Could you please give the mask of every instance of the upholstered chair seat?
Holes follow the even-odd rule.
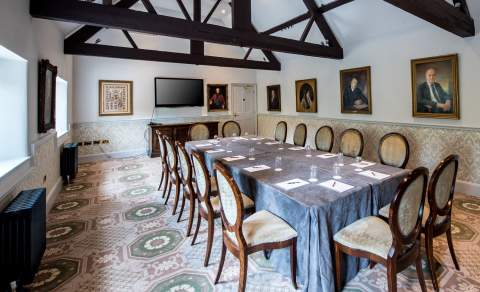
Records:
[[[213,209],[215,213],[220,213],[221,207],[220,200],[218,196],[214,196],[216,197],[211,197],[210,201],[212,205]],[[242,193],[242,197],[244,208],[249,209],[254,207],[254,203],[252,199],[251,199],[246,195]],[[208,212],[205,201],[200,204],[205,211],[206,212]]]
[[[287,223],[280,218],[266,210],[262,210],[253,214],[243,221],[242,232],[248,247],[249,246],[254,246],[267,243],[273,243],[286,241],[297,237],[297,232]],[[228,232],[228,236],[234,243],[238,243],[234,232]]]
[[[425,203],[424,210],[422,221],[422,227],[425,227],[426,222],[430,213],[430,209],[427,203],[426,205]],[[379,215],[383,217],[388,218],[389,216],[390,203],[379,210]],[[435,225],[438,225],[444,222],[447,217],[448,216],[437,216],[435,221]]]
[[[352,249],[364,251],[374,254],[382,258],[387,259],[389,249],[392,245],[393,237],[389,226],[386,222],[379,218],[374,216],[369,216],[356,221],[338,232],[334,236],[334,240],[343,245]]]
[[[189,130],[189,140],[192,141],[206,140],[210,138],[210,133],[208,127],[204,124],[199,123],[192,125]]]

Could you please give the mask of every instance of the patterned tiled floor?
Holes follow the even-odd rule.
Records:
[[[48,218],[47,248],[39,271],[34,282],[30,287],[34,291],[169,291],[173,292],[220,291],[237,291],[239,263],[232,255],[228,254],[220,283],[214,287],[213,282],[216,272],[221,245],[218,231],[216,235],[209,268],[203,268],[203,258],[206,246],[206,225],[204,221],[195,247],[190,245],[191,237],[186,238],[186,214],[181,222],[177,224],[177,216],[172,216],[171,201],[166,207],[156,189],[159,181],[160,160],[144,157],[81,164],[79,176],[72,185],[64,188]],[[439,268],[441,288],[445,291],[480,291],[480,271],[480,199],[458,194],[454,209],[454,243],[462,271],[456,271],[449,255],[445,238],[435,239],[435,254],[442,264]],[[250,257],[247,291],[292,291],[290,279],[275,272],[261,253]],[[386,270],[378,264],[374,269],[361,271],[346,287],[346,291],[386,291]],[[420,291],[414,270],[409,269],[398,276],[399,291]],[[431,282],[427,281],[428,289],[432,289]],[[217,223],[216,231],[221,228]]]

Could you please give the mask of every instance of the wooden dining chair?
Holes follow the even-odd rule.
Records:
[[[301,146],[305,146],[305,144],[307,136],[307,126],[303,123],[301,123],[297,125],[295,129],[293,139],[294,145]]]
[[[334,133],[332,128],[328,126],[323,126],[317,130],[315,137],[315,143],[317,150],[318,150],[326,152],[331,152],[334,142]]]
[[[460,270],[458,262],[456,258],[452,239],[451,228],[452,206],[459,161],[458,155],[450,155],[441,162],[435,169],[430,179],[427,196],[427,200],[422,222],[422,231],[425,236],[425,247],[430,271],[433,285],[436,291],[440,290],[435,272],[435,259],[433,255],[433,239],[441,235],[446,234],[449,250],[456,269]],[[388,217],[389,204],[378,211],[380,216]]]
[[[285,121],[281,121],[277,123],[274,134],[274,138],[275,140],[280,142],[285,143],[287,136],[287,124]]]
[[[346,156],[353,157],[361,156],[363,154],[364,146],[364,141],[362,133],[358,130],[353,128],[345,130],[341,135],[340,142],[340,152]]]
[[[381,138],[378,150],[378,155],[382,164],[389,165],[395,167],[401,168],[405,168],[408,162],[409,158],[410,150],[408,141],[404,135],[397,133],[389,133]]]
[[[223,239],[221,257],[215,282],[217,284],[221,275],[225,259],[227,248],[240,262],[240,275],[238,291],[245,292],[248,266],[248,255],[259,251],[285,248],[290,247],[291,277],[292,283],[295,289],[297,289],[296,278],[296,249],[297,233],[290,225],[280,218],[273,214],[265,210],[257,212],[244,219],[245,211],[245,201],[237,185],[225,167],[218,162],[213,165],[217,182],[221,207],[222,229]]]
[[[161,190],[163,185],[163,193],[162,198],[164,198],[166,193],[168,182],[169,172],[167,164],[166,157],[165,144],[163,139],[163,135],[159,130],[155,130],[156,133],[159,145],[161,162],[162,166],[162,172],[161,179],[159,184],[158,191],[160,191]]]
[[[188,132],[189,141],[193,141],[206,140],[210,138],[210,133],[209,129],[205,124],[201,123],[196,123],[192,125],[191,125]]]
[[[421,167],[412,171],[401,183],[398,187],[390,208],[388,223],[377,216],[369,216],[358,220],[341,230],[334,235],[336,267],[336,291],[340,291],[342,286],[342,271],[341,262],[342,252],[352,256],[366,258],[375,263],[379,263],[387,267],[387,273],[388,291],[393,292],[397,291],[397,282],[396,275],[415,263],[418,277],[422,291],[427,292],[422,268],[421,257],[421,228],[428,177],[428,169]]]
[[[204,266],[208,266],[210,256],[214,237],[214,220],[220,217],[220,203],[217,191],[217,185],[215,180],[210,178],[208,171],[203,158],[198,152],[192,152],[192,161],[195,177],[196,196],[199,204],[196,229],[191,244],[194,245],[200,228],[202,218],[206,220],[208,224],[207,237],[207,246],[204,263]],[[254,202],[246,195],[242,194],[243,204],[249,213],[254,212]]]
[[[179,175],[182,183],[183,194],[182,198],[182,202],[177,222],[180,222],[184,210],[187,194],[189,199],[189,216],[187,230],[187,237],[190,236],[191,230],[192,228],[195,209],[195,205],[196,197],[193,185],[193,174],[192,166],[189,155],[185,149],[183,144],[179,141],[177,141],[176,144],[178,159],[180,167]]]
[[[174,205],[172,215],[175,215],[179,199],[181,182],[178,170],[178,159],[177,155],[176,150],[171,139],[167,137],[163,140],[165,141],[167,156],[167,165],[169,169],[170,176],[169,177],[169,184],[167,194],[165,201],[165,205],[167,204],[171,193],[172,185],[175,184],[175,192]]]
[[[222,135],[223,137],[227,137],[240,136],[241,134],[241,128],[238,122],[231,120],[226,122],[225,122],[222,127]]]

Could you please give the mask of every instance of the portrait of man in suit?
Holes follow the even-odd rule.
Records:
[[[362,68],[357,68],[342,70],[340,72],[341,98],[341,113],[370,114],[372,113],[371,100],[371,92],[370,67],[360,67]]]
[[[273,85],[271,86],[267,86],[267,107],[268,111],[281,111],[281,100],[280,85]]]
[[[455,119],[459,119],[459,113],[458,76],[457,72],[458,68],[458,55],[450,55],[438,57],[412,60],[412,78],[413,100],[413,116],[418,117],[444,118]]]

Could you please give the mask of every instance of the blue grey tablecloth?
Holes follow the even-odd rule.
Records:
[[[288,191],[282,189],[274,184],[296,178],[307,180],[310,176],[310,165],[318,165],[318,183],[330,180],[333,174],[332,168],[337,158],[323,159],[315,156],[324,153],[319,151],[312,151],[312,157],[306,157],[306,150],[295,151],[288,149],[295,146],[290,144],[274,145],[264,144],[273,141],[268,139],[251,140],[257,137],[248,137],[248,139],[229,138],[221,139],[217,145],[202,147],[195,146],[214,142],[212,140],[189,142],[185,145],[189,152],[196,151],[203,155],[210,172],[215,161],[221,161],[231,172],[241,191],[253,198],[255,202],[256,210],[268,210],[288,222],[298,232],[297,247],[297,271],[298,281],[306,291],[334,291],[334,260],[333,235],[342,228],[363,217],[376,214],[381,207],[390,203],[401,180],[408,172],[402,169],[376,164],[366,169],[392,175],[384,180],[372,179],[358,174],[350,164],[355,162],[352,158],[344,157],[345,166],[341,168],[341,181],[355,187],[341,194],[313,183]],[[345,281],[352,279],[360,269],[366,266],[368,262],[357,258],[344,256],[342,268]],[[279,272],[285,275],[290,274],[290,259],[288,249],[273,251],[270,260]],[[255,161],[244,159],[231,162],[227,162],[221,158],[237,155],[248,157],[248,150],[255,147]],[[250,173],[243,169],[248,166],[267,164],[271,169]],[[283,172],[274,172],[274,162],[276,156],[281,156]],[[231,152],[206,153],[215,149],[231,150]]]

